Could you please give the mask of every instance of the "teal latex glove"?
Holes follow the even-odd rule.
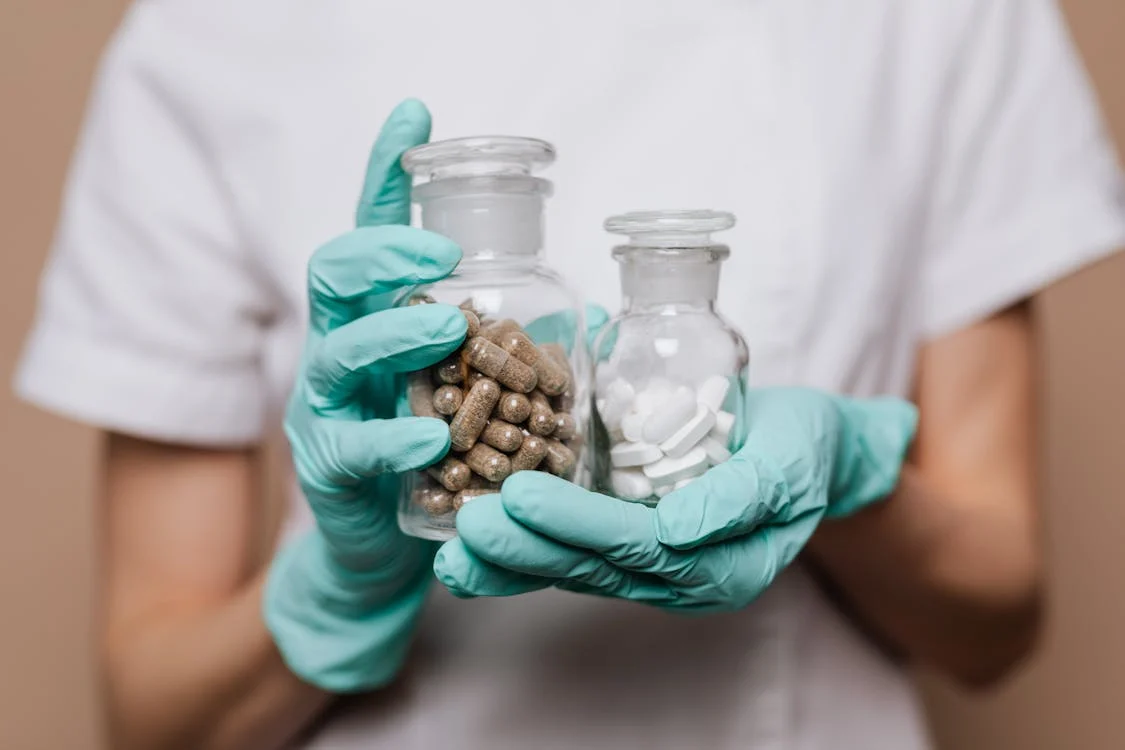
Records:
[[[299,483],[316,519],[316,528],[282,550],[272,564],[264,597],[264,618],[288,666],[304,680],[337,693],[369,689],[389,682],[400,667],[429,581],[433,545],[401,534],[395,517],[399,473],[428,466],[445,454],[449,446],[448,427],[439,419],[395,417],[399,391],[395,374],[416,370],[440,361],[457,347],[467,333],[465,319],[456,307],[435,304],[393,308],[403,290],[447,276],[461,259],[460,249],[446,238],[410,227],[410,180],[398,164],[404,150],[428,140],[431,116],[420,102],[406,101],[391,114],[374,146],[357,214],[357,228],[319,248],[309,263],[310,328],[299,375],[288,405],[285,426]]]
[[[746,403],[749,430],[746,442],[728,462],[713,468],[696,481],[665,496],[655,508],[592,493],[541,472],[522,472],[506,480],[499,494],[480,497],[463,507],[456,520],[460,537],[443,545],[433,564],[438,578],[457,596],[504,596],[535,590],[550,584],[569,590],[637,601],[673,610],[705,612],[738,610],[756,599],[797,555],[824,517],[848,515],[890,494],[897,482],[904,456],[915,432],[916,412],[912,406],[896,399],[854,400],[807,389],[751,390]]]

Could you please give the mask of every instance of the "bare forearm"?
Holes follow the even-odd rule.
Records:
[[[914,468],[907,467],[895,496],[851,518],[824,524],[809,546],[809,557],[828,577],[861,620],[894,647],[917,661],[927,662],[970,684],[990,683],[1027,652],[1035,635],[1039,612],[1039,576],[1034,523],[1028,516],[1010,512],[1018,504],[988,501],[987,497],[956,496],[939,490]]]
[[[263,575],[258,576],[231,598],[215,605],[185,611],[165,610],[115,626],[106,636],[106,652],[113,747],[124,750],[175,749],[210,750],[271,750],[282,746],[327,706],[331,696],[297,679],[285,666],[260,616]]]

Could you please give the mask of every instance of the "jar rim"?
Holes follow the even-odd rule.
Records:
[[[632,211],[607,218],[604,223],[605,230],[610,233],[623,235],[642,240],[648,235],[708,235],[713,232],[723,231],[732,228],[736,222],[735,216],[729,212],[706,209],[669,209],[665,210],[648,210]]]
[[[488,135],[455,138],[423,144],[410,149],[402,155],[401,164],[405,171],[418,177],[426,177],[432,181],[451,177],[517,175],[527,175],[554,162],[556,158],[556,151],[552,143],[539,139],[519,136]]]

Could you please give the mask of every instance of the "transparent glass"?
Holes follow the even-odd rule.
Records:
[[[591,427],[593,485],[599,491],[650,505],[728,458],[745,440],[744,406],[750,353],[741,335],[715,308],[721,264],[729,255],[729,248],[712,240],[711,233],[731,228],[736,220],[730,213],[710,211],[650,211],[612,217],[605,222],[606,231],[627,236],[627,241],[613,249],[613,256],[620,264],[623,309],[600,333],[593,346],[595,365],[594,412]]]
[[[406,304],[437,302],[462,306],[469,322],[469,335],[458,351],[438,365],[406,376],[403,413],[443,418],[450,425],[452,449],[436,466],[404,476],[399,500],[399,524],[405,533],[438,541],[455,537],[455,516],[460,507],[475,496],[497,491],[504,477],[520,469],[545,470],[589,487],[590,475],[584,453],[588,423],[591,383],[581,300],[544,261],[544,204],[552,184],[531,172],[554,161],[554,148],[542,140],[502,136],[486,136],[435,142],[407,151],[401,162],[415,178],[414,199],[420,206],[422,227],[449,237],[461,246],[464,258],[451,276],[437,283],[415,289],[402,301]]]

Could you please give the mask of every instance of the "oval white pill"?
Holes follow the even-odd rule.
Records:
[[[610,432],[620,429],[622,417],[629,412],[632,406],[635,393],[632,385],[619,377],[611,383],[600,400],[599,412],[603,422]]]
[[[634,500],[643,500],[653,495],[653,487],[651,482],[639,469],[619,469],[611,471],[611,485],[615,495],[621,499]]]
[[[694,390],[686,386],[680,386],[661,404],[656,407],[646,420],[643,430],[643,436],[646,442],[655,443],[660,443],[667,439],[692,419],[695,415],[697,407],[696,398]]]
[[[678,458],[665,457],[655,462],[644,465],[643,472],[656,485],[672,484],[683,479],[695,477],[705,472],[708,467],[708,456],[702,447],[696,446],[685,455]]]
[[[698,444],[704,449],[707,454],[709,462],[713,465],[718,465],[730,459],[731,455],[730,451],[721,443],[713,437],[707,436]]]
[[[722,408],[730,386],[730,382],[725,376],[715,375],[708,378],[699,386],[697,394],[699,403],[705,405],[713,412],[719,412]]]
[[[674,458],[682,456],[704,439],[715,424],[715,415],[708,407],[701,403],[696,406],[696,414],[691,419],[672,435],[659,445],[665,455]]]
[[[633,442],[624,442],[612,447],[610,451],[611,462],[614,467],[621,468],[640,466],[660,461],[663,455],[659,447],[653,444]]]
[[[715,424],[711,432],[711,436],[718,440],[721,444],[726,445],[729,441],[729,437],[735,421],[735,416],[729,412],[721,411],[716,413],[716,419]]]

